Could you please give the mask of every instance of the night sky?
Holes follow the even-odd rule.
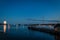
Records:
[[[28,23],[27,19],[39,19],[37,20],[43,19],[44,16],[44,19],[49,20],[60,20],[59,18],[60,16],[60,1],[58,0],[0,0],[0,22],[4,22],[2,21],[5,20],[9,23],[23,23],[27,22]]]

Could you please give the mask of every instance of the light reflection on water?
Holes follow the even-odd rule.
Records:
[[[14,40],[19,39],[29,39],[27,40],[32,39],[35,40],[33,39],[40,40],[58,40],[59,38],[59,36],[55,35],[51,35],[47,33],[40,32],[29,30],[28,30],[27,26],[14,26],[8,25],[6,26],[5,24],[3,29],[5,30],[3,31],[7,33],[7,37],[9,37],[5,40],[9,39],[8,40],[10,39],[11,40],[12,37]]]
[[[6,32],[6,25],[4,25],[4,32]]]

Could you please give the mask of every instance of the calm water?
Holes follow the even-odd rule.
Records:
[[[0,32],[0,40],[57,40],[56,36],[57,37],[58,36],[52,35],[47,33],[41,32],[36,31],[28,30],[28,27],[26,26],[20,25],[22,26],[12,26],[8,25],[7,27],[6,25],[6,32],[4,32],[6,33]],[[0,26],[0,30],[3,30],[3,27],[5,26]]]

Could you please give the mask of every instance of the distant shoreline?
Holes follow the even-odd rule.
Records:
[[[0,23],[0,25],[6,25],[8,24],[4,24]]]

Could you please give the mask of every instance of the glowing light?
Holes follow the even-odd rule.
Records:
[[[5,24],[8,22],[4,21],[4,25]]]
[[[6,32],[6,25],[4,25],[4,32]]]
[[[4,32],[6,32],[6,23],[8,22],[4,21]]]

